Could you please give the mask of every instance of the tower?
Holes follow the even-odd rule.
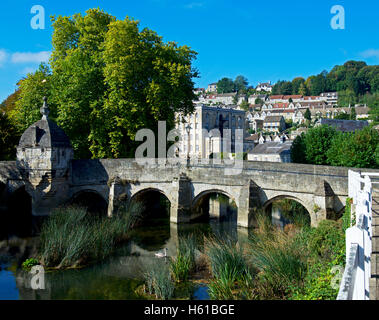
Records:
[[[73,150],[69,139],[62,129],[58,127],[56,123],[49,119],[49,109],[46,97],[44,97],[43,105],[40,110],[42,118],[27,129],[23,134],[17,148],[17,166],[21,173],[26,184],[26,189],[32,198],[32,212],[33,216],[45,216],[50,214],[51,208],[57,207],[65,202],[68,196],[71,161],[73,158]]]

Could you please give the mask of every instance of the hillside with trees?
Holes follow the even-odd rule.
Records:
[[[379,98],[379,65],[374,65],[368,66],[365,62],[359,61],[348,61],[342,65],[335,66],[330,72],[324,71],[317,75],[310,76],[306,79],[298,77],[290,81],[278,81],[273,87],[272,94],[276,95],[280,94],[285,95],[310,95],[314,96],[319,95],[323,92],[339,92],[339,98],[338,105],[344,107],[358,103],[365,103],[372,108]]]

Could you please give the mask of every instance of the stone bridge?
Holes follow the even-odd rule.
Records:
[[[202,203],[214,193],[226,195],[237,207],[237,222],[239,226],[248,227],[253,226],[257,214],[266,210],[274,200],[286,198],[296,200],[308,210],[312,225],[316,226],[321,219],[335,218],[343,209],[348,192],[348,168],[284,163],[260,162],[243,162],[243,167],[237,174],[231,175],[225,169],[226,163],[214,164],[201,164],[193,162],[173,164],[168,163],[160,164],[156,161],[148,165],[140,165],[132,159],[79,160],[75,160],[71,143],[64,131],[48,118],[49,110],[45,99],[41,110],[42,118],[27,129],[23,134],[17,148],[17,162],[0,162],[0,212],[16,213],[28,208],[28,203],[33,216],[47,216],[54,208],[68,204],[85,195],[99,199],[108,215],[112,215],[121,204],[129,204],[136,197],[145,196],[151,189],[166,196],[170,203],[170,221],[176,223],[189,222],[202,214]],[[15,217],[16,221],[24,219]]]
[[[27,176],[16,162],[0,162],[0,202],[3,209],[7,207],[7,200],[17,189],[24,188],[32,200],[32,211],[34,216],[48,215],[53,208],[69,203],[78,196],[89,192],[100,197],[106,202],[108,215],[112,215],[121,203],[129,203],[137,195],[153,190],[165,195],[170,202],[170,221],[176,223],[189,222],[196,217],[198,205],[202,198],[212,193],[224,194],[238,206],[237,220],[238,226],[249,227],[254,224],[256,213],[263,212],[276,199],[292,199],[302,204],[310,214],[312,225],[317,225],[320,220],[333,218],[343,210],[348,193],[347,168],[286,163],[254,162],[244,162],[242,172],[237,175],[226,175],[223,165],[180,164],[176,165],[168,164],[163,165],[153,164],[141,166],[132,159],[107,159],[103,160],[71,160],[65,175],[60,177],[54,177],[55,173],[49,174],[44,171],[45,175],[35,182],[30,168]]]

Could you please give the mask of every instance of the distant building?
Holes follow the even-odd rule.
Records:
[[[206,90],[206,92],[217,92],[217,83],[213,83],[209,84]]]
[[[199,95],[200,94],[204,94],[205,93],[205,89],[203,88],[195,88],[194,90],[194,94]]]
[[[369,115],[369,108],[365,106],[356,106],[355,109],[356,115],[356,119],[368,119]]]
[[[266,82],[268,83],[259,83],[257,87],[256,86],[256,91],[261,92],[259,91],[271,92],[273,87],[271,84],[271,82]]]
[[[264,120],[256,119],[252,119],[249,123],[249,128],[255,131],[256,133],[259,130],[263,130],[263,124]]]
[[[259,99],[260,99],[264,102],[266,99],[266,95],[264,94],[257,94],[253,95],[250,95],[248,99],[249,104],[256,104],[256,100]]]
[[[296,130],[291,132],[290,135],[290,139],[293,140],[298,136],[302,134],[303,133],[305,134],[309,129],[306,127],[301,127]]]
[[[286,140],[284,136],[280,136],[280,141],[270,141],[256,145],[252,151],[248,153],[248,161],[257,161],[278,162],[282,162],[287,163],[291,161],[290,149],[293,141]]]
[[[338,92],[325,92],[320,94],[320,96],[326,101],[328,105],[333,105],[331,106],[337,105],[338,101]]]
[[[176,114],[177,123],[176,128],[179,129],[180,135],[183,139],[180,143],[180,150],[179,157],[184,158],[188,155],[192,158],[209,158],[210,154],[215,153],[223,152],[222,138],[216,135],[209,137],[204,133],[205,129],[208,133],[213,129],[218,129],[221,135],[223,133],[223,129],[231,129],[231,142],[230,149],[233,154],[235,147],[235,129],[243,129],[243,136],[241,140],[245,138],[245,111],[222,107],[211,107],[200,104],[195,105],[195,111],[190,115],[184,116],[180,113]],[[187,132],[187,126],[189,126],[189,138]]]
[[[264,131],[273,132],[280,132],[284,130],[285,128],[285,121],[283,116],[266,116],[263,123],[263,129]]]
[[[316,124],[316,126],[324,125],[328,125],[335,128],[337,131],[348,132],[353,132],[357,130],[360,130],[369,125],[368,121],[362,120],[349,120],[329,119],[321,118]]]

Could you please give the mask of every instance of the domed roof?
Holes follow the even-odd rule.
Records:
[[[48,119],[49,110],[47,105],[46,98],[44,98],[44,103],[41,109],[42,119],[38,121],[29,127],[23,134],[20,140],[19,144],[19,148],[37,147],[48,148],[71,148],[71,144],[69,139],[63,130],[54,122]]]

